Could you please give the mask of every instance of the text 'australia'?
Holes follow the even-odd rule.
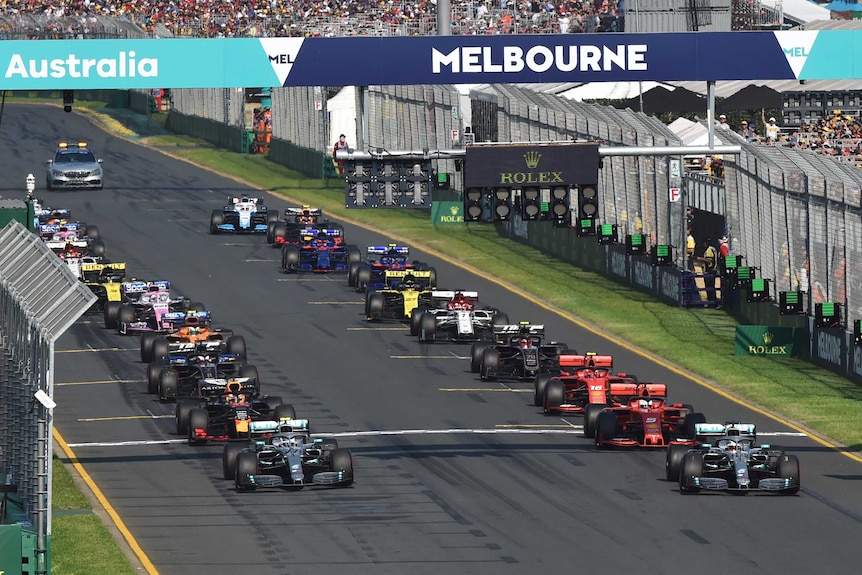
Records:
[[[574,45],[558,46],[534,46],[527,49],[517,46],[507,46],[497,49],[488,46],[461,47],[444,54],[432,48],[432,72],[438,74],[448,70],[451,73],[517,73],[526,70],[539,73],[554,69],[563,72],[581,71],[606,72],[614,69],[634,71],[647,71],[646,45],[620,45],[614,46]]]
[[[89,78],[93,77],[108,78],[158,77],[158,58],[143,58],[138,60],[134,51],[118,53],[116,58],[79,58],[74,54],[70,54],[64,59],[34,59],[26,60],[19,54],[13,54],[10,59],[5,74],[6,78]]]

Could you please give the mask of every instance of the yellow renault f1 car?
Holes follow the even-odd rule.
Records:
[[[370,321],[409,321],[413,310],[420,306],[430,306],[432,301],[434,284],[436,280],[436,274],[431,270],[386,270],[384,280],[386,286],[382,289],[367,291],[365,302],[366,318]]]
[[[82,279],[98,299],[93,308],[102,310],[107,302],[122,302],[121,288],[126,276],[126,264],[122,262],[96,263],[85,261],[81,265],[81,273]]]

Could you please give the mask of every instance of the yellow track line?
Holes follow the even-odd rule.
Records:
[[[158,575],[158,571],[140,546],[123,521],[92,478],[84,468],[73,451],[68,445],[56,427],[52,430],[54,439],[64,452],[76,470],[102,506],[139,560],[148,574],[153,575]]]

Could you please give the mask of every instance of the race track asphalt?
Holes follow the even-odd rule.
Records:
[[[265,393],[282,396],[319,432],[342,433],[339,442],[353,451],[357,482],[352,489],[238,493],[222,478],[220,446],[188,447],[174,432],[173,407],[146,394],[138,340],[105,329],[100,315],[85,317],[57,342],[54,424],[158,570],[163,575],[252,573],[449,574],[609,573],[625,571],[782,574],[860,571],[859,536],[862,531],[862,464],[780,422],[735,403],[646,358],[588,332],[550,310],[433,256],[422,257],[437,268],[441,287],[476,289],[484,302],[505,310],[511,319],[546,324],[548,334],[578,350],[613,354],[616,368],[669,385],[671,400],[692,404],[712,421],[740,420],[756,423],[762,440],[783,445],[801,460],[804,493],[794,497],[709,495],[685,496],[664,479],[664,451],[597,451],[580,433],[580,416],[548,417],[532,405],[532,384],[482,382],[469,371],[469,346],[418,344],[403,325],[365,323],[361,296],[347,288],[344,276],[285,275],[279,272],[279,253],[265,245],[263,236],[209,235],[209,214],[241,185],[93,128],[85,118],[53,108],[7,104],[2,120],[2,197],[22,197],[26,173],[33,172],[41,190],[46,163],[59,140],[86,140],[104,163],[106,187],[103,191],[39,193],[48,206],[72,208],[73,215],[99,227],[111,259],[127,263],[129,274],[141,279],[169,279],[176,292],[205,303],[217,323],[245,336],[251,361],[259,368]],[[362,246],[388,242],[384,236],[346,225],[347,241]],[[281,210],[287,203],[268,195],[267,205]],[[349,436],[374,429],[395,434]]]

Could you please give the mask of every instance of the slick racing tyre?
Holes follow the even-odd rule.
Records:
[[[791,487],[780,492],[786,495],[797,494],[800,488],[800,474],[798,458],[794,455],[783,455],[778,462],[778,477],[787,480]]]
[[[272,414],[269,418],[275,420],[275,409],[279,406],[283,404],[283,399],[279,396],[271,396],[265,398],[265,402],[269,410]]]
[[[265,211],[267,226],[269,227],[270,224],[274,224],[279,221],[279,211],[272,209],[266,209],[266,213]]]
[[[421,325],[421,319],[426,310],[423,308],[418,307],[411,310],[410,331],[410,335],[415,337],[419,336]]]
[[[436,268],[430,267],[426,270],[430,272],[429,281],[429,286],[432,288],[437,288],[438,284],[437,283],[437,275]]]
[[[119,302],[110,301],[105,304],[103,313],[104,321],[104,325],[106,329],[117,329],[119,311],[122,306],[123,305]]]
[[[472,373],[479,373],[481,366],[483,353],[491,344],[484,342],[474,342],[471,347],[471,362],[470,367]]]
[[[286,239],[287,233],[287,225],[283,222],[279,222],[272,225],[272,238],[269,243],[276,245],[277,239],[278,238]]]
[[[236,471],[236,461],[238,456],[246,447],[246,443],[229,443],[225,445],[223,452],[223,475],[225,480],[234,480]]]
[[[362,263],[358,269],[357,272],[355,287],[358,291],[362,291],[366,289],[367,285],[371,280],[372,275],[372,271],[368,264]]]
[[[384,310],[385,300],[383,293],[370,293],[366,301],[367,305],[367,316],[369,320],[379,319]]]
[[[584,437],[589,438],[595,438],[598,416],[607,406],[603,404],[590,403],[585,406],[584,417]]]
[[[552,376],[546,373],[539,373],[536,377],[534,384],[534,406],[541,406],[545,405],[545,393],[546,387]]]
[[[501,325],[509,325],[509,319],[507,314],[502,312],[496,312],[492,317],[492,325],[496,326]]]
[[[258,474],[258,460],[256,452],[244,451],[237,454],[234,475],[235,486],[237,491],[251,491],[256,489],[256,486],[249,481],[249,476]]]
[[[169,345],[168,341],[164,338],[160,337],[156,337],[153,341],[151,347],[151,361],[168,361],[170,356]]]
[[[679,477],[679,484],[680,492],[685,493],[699,493],[700,487],[692,485],[692,479],[703,475],[704,464],[703,463],[703,453],[691,451],[685,454],[682,459]]]
[[[172,369],[163,369],[159,376],[159,384],[158,391],[160,401],[170,401],[176,398],[178,383],[178,374],[176,370]]]
[[[296,246],[290,245],[284,245],[282,248],[282,270],[286,272],[291,272],[295,271],[300,262],[300,251]]]
[[[613,412],[607,411],[602,411],[598,416],[596,423],[596,430],[595,443],[597,449],[603,449],[607,447],[604,443],[604,441],[613,438],[616,432],[617,422],[616,416]]]
[[[682,462],[685,455],[691,448],[691,446],[682,444],[670,444],[667,449],[666,458],[666,481],[679,481]]]
[[[330,457],[330,467],[333,472],[341,472],[343,478],[342,485],[351,485],[354,481],[354,475],[352,457],[350,451],[344,448],[337,448],[332,451]]]
[[[147,364],[147,393],[152,394],[156,394],[159,392],[160,378],[161,372],[169,367],[168,363],[164,361],[155,361]]]
[[[90,245],[90,252],[92,256],[99,257],[103,257],[106,252],[105,244],[100,240],[94,240]]]
[[[149,363],[153,361],[152,350],[152,345],[154,341],[158,336],[155,334],[150,332],[146,332],[142,334],[140,342],[140,354],[142,363]]]
[[[289,420],[296,420],[296,414],[294,406],[289,404],[283,404],[275,407],[274,412],[274,421],[280,421],[284,419]]]
[[[420,319],[420,330],[418,337],[420,342],[433,342],[436,338],[436,329],[437,325],[436,316],[430,313],[423,313]]]
[[[695,412],[693,413],[688,413],[684,419],[684,432],[687,439],[695,439],[696,431],[696,425],[702,423],[706,423],[706,418],[704,414],[699,412]]]
[[[210,234],[219,234],[220,232],[218,226],[224,224],[224,212],[221,210],[213,210],[211,215],[210,228]]]
[[[200,429],[205,431],[209,428],[208,410],[197,407],[190,410],[188,417],[187,437],[189,445],[201,445],[206,443],[206,439],[198,439],[195,434],[195,431]]]
[[[545,414],[558,413],[560,405],[564,402],[565,394],[565,387],[562,381],[552,379],[547,382],[544,395],[543,408]],[[538,376],[541,377],[542,373]]]
[[[93,225],[85,225],[83,231],[83,235],[88,238],[92,240],[100,240],[100,233],[97,226]]]
[[[268,222],[267,226],[266,237],[266,243],[271,245],[274,241],[273,232],[276,224],[275,222]]]
[[[360,250],[357,246],[353,245],[347,245],[345,249],[346,249],[346,256],[349,263],[357,262],[361,262],[362,255]]]
[[[136,316],[135,311],[133,307],[128,305],[122,305],[117,312],[117,316],[116,327],[119,331],[124,324],[132,323],[136,321]]]
[[[488,348],[483,350],[480,371],[480,378],[484,381],[495,381],[497,378],[497,372],[499,369],[499,351],[495,348]]]
[[[175,410],[176,428],[177,435],[186,436],[188,432],[190,414],[192,410],[200,407],[200,403],[196,400],[182,399],[177,402]]]
[[[243,336],[236,335],[228,338],[226,346],[226,353],[230,354],[234,354],[241,360],[245,360],[247,351],[245,342]]]
[[[357,283],[357,275],[358,269],[362,266],[362,262],[349,262],[348,267],[348,273],[347,282],[349,287],[356,287]]]

